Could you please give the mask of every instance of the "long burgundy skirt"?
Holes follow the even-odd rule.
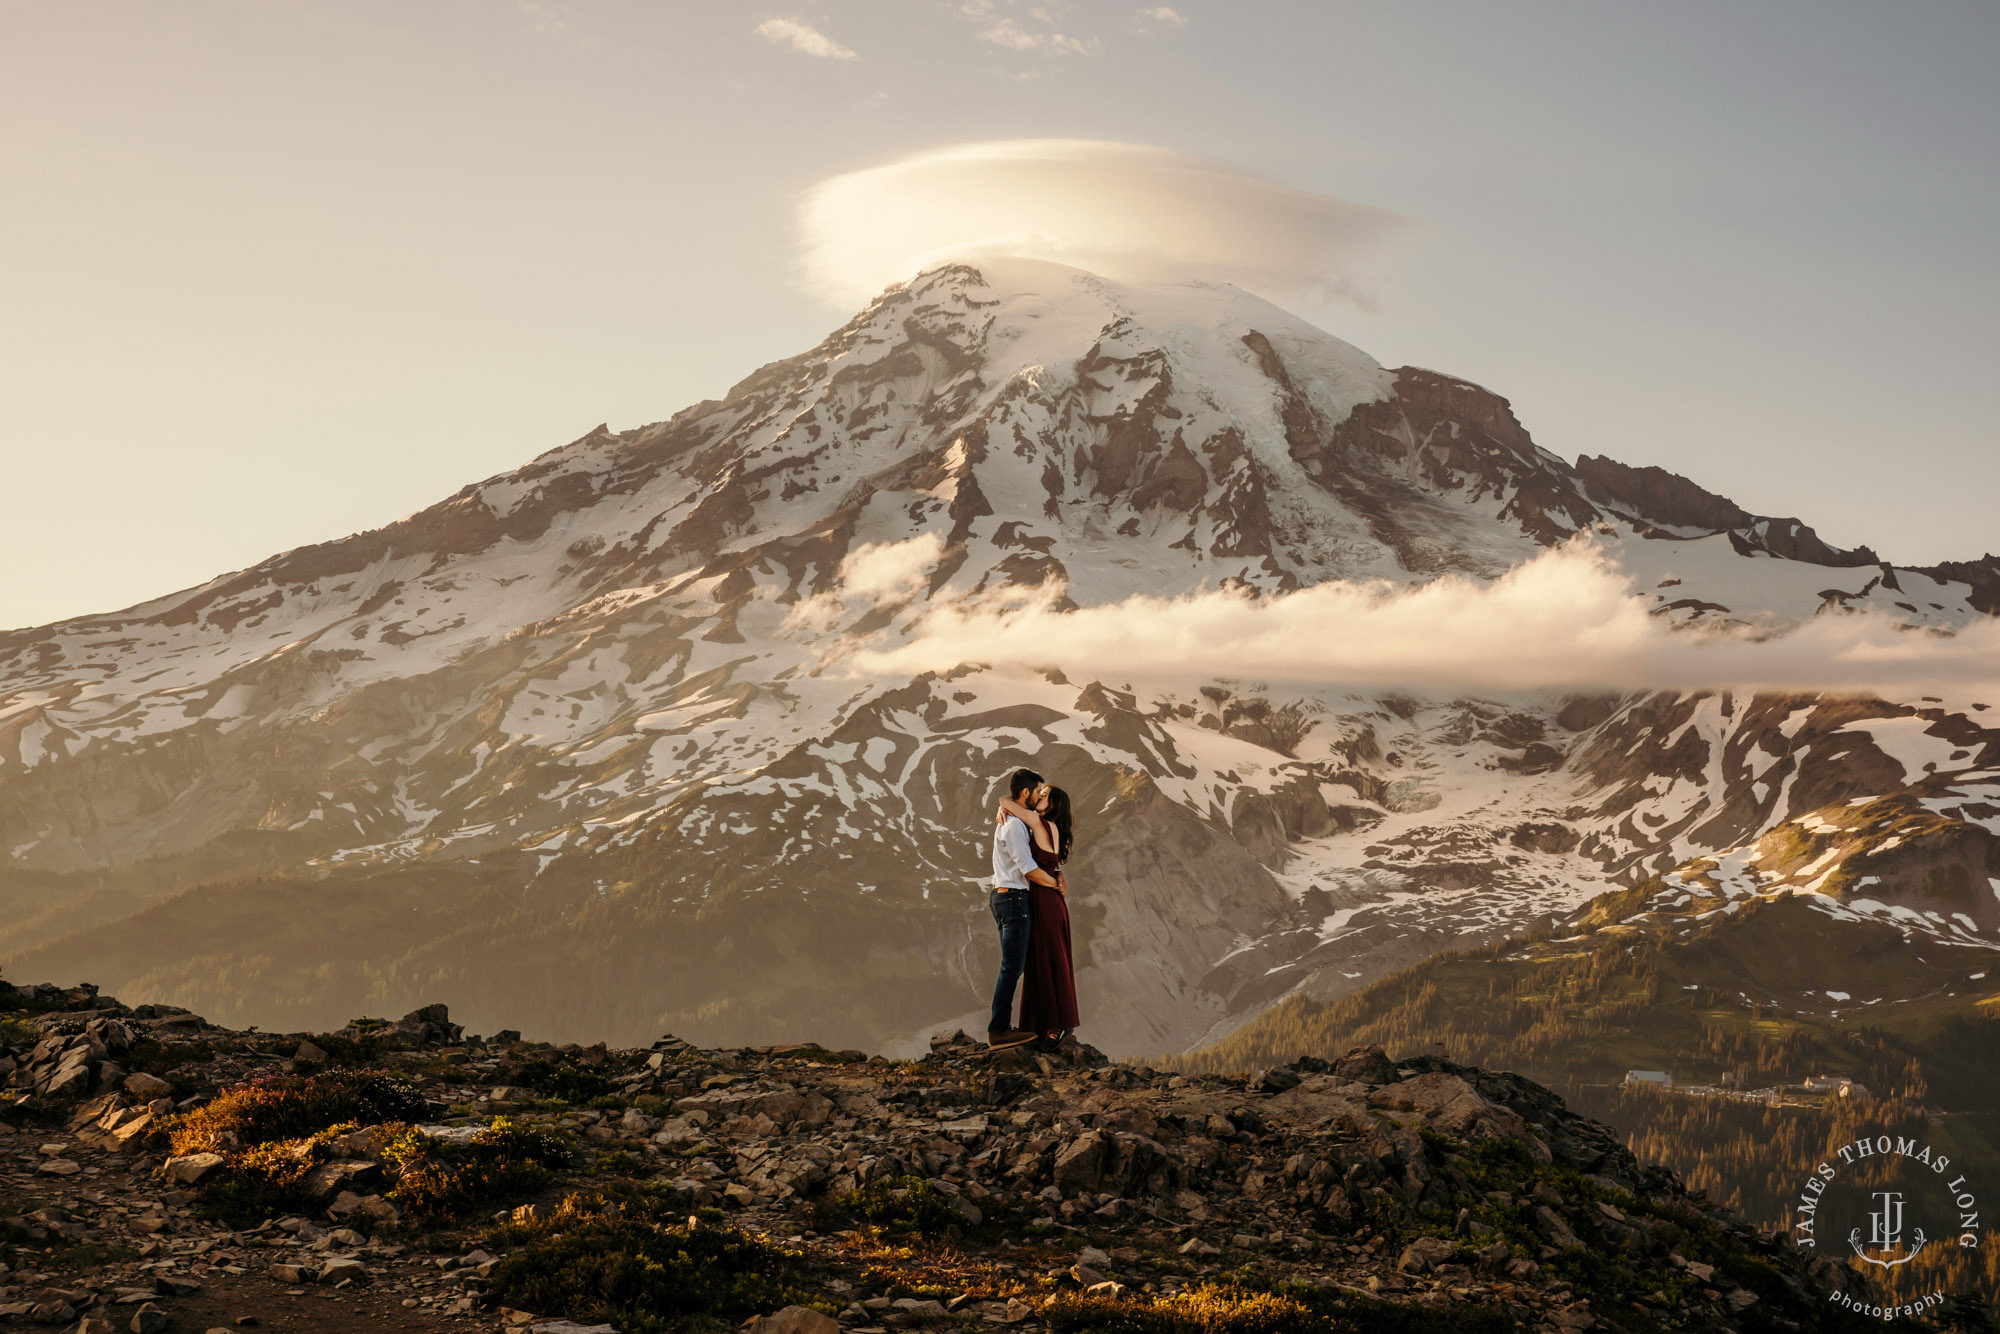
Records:
[[[1039,1034],[1060,1034],[1079,1025],[1072,958],[1069,916],[1065,897],[1053,888],[1036,885],[1031,887],[1031,925],[1020,1009],[1020,1028]]]

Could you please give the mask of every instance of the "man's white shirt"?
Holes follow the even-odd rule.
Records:
[[[1029,872],[1036,869],[1031,836],[1025,823],[1017,817],[1009,816],[995,827],[993,843],[993,883],[996,888],[1025,889],[1030,885]]]

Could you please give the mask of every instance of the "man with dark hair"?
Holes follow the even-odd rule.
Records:
[[[1056,881],[1036,865],[1031,834],[1020,819],[1010,816],[996,824],[993,842],[993,886],[988,902],[999,932],[1001,959],[989,1024],[989,1047],[994,1050],[1027,1044],[1037,1035],[1016,1028],[1012,1019],[1016,991],[1026,964],[1031,916],[1028,888],[1031,883],[1053,886]],[[1018,803],[1044,781],[1031,770],[1017,770],[1009,780],[1009,796]]]

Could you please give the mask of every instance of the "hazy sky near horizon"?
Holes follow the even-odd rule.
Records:
[[[2000,7],[1989,3],[1341,3],[857,0],[771,6],[598,0],[86,0],[0,4],[0,628],[138,603],[299,545],[381,525],[589,430],[654,421],[816,341],[850,314],[798,224],[818,185],[1002,140],[1072,139],[1133,146],[1214,171],[1222,234],[1267,204],[1305,217],[1284,244],[1304,256],[1324,229],[1408,219],[1397,261],[1359,285],[1265,293],[1389,363],[1433,366],[1500,391],[1544,447],[1672,468],[1756,511],[1800,516],[1831,540],[1916,564],[2000,549],[2000,431],[1991,402],[2000,354]]]

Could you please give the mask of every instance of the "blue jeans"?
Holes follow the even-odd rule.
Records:
[[[1012,1030],[1016,990],[1025,969],[1031,923],[1029,891],[1016,889],[1003,892],[995,890],[989,892],[989,906],[999,931],[1001,963],[993,999],[989,1031]]]

